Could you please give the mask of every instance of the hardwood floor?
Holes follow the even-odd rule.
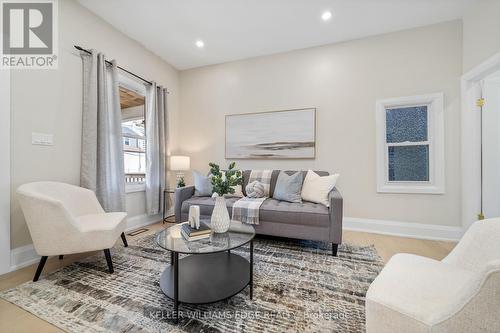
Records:
[[[391,236],[349,231],[344,231],[343,240],[347,243],[362,245],[368,245],[373,244],[384,261],[387,262],[393,254],[403,252],[417,254],[440,260],[444,257],[452,250],[455,245],[453,242],[431,241]],[[0,332],[22,333],[35,332],[39,333],[54,332],[63,332],[63,331],[14,305],[3,300],[0,300]],[[22,269],[0,276],[0,290],[8,289],[32,279],[36,269],[37,263]],[[41,279],[47,274],[93,253],[85,253],[87,254],[67,255],[61,260],[56,257],[49,258],[42,273]],[[169,226],[169,224],[162,225],[161,222],[147,227],[149,231],[140,234],[136,236],[127,236],[129,243],[133,243],[135,239],[157,232],[162,228]],[[117,241],[121,242],[121,238]]]
[[[343,242],[360,245],[368,245],[373,244],[376,248],[383,261],[386,262],[395,254],[400,253],[411,253],[439,260],[443,259],[454,247],[457,244],[454,242],[434,241],[400,237],[368,233],[348,231],[344,231],[343,238]]]

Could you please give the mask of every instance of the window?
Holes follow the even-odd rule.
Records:
[[[133,175],[133,182],[143,183],[146,170],[146,166],[145,159],[146,161],[144,118],[136,120],[124,120],[122,123],[122,132],[124,144],[123,151],[124,149],[124,169],[126,175]],[[127,180],[127,182],[132,182],[132,180]]]
[[[122,113],[122,130],[124,158],[124,166],[126,189],[127,192],[145,191],[146,169],[146,146],[145,123],[145,85],[120,76],[120,84],[119,88],[121,109]]]
[[[397,98],[376,101],[377,133],[377,192],[398,193],[444,193],[444,135],[443,94],[433,94],[429,95]]]

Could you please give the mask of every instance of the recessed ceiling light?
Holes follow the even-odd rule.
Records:
[[[332,17],[332,13],[330,11],[326,11],[322,13],[321,17],[323,21],[329,21]]]
[[[195,43],[195,45],[199,48],[203,48],[204,46],[204,42],[201,40],[197,40]]]

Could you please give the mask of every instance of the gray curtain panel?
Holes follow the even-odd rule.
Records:
[[[153,82],[148,91],[146,105],[146,166],[147,170],[146,175],[146,207],[148,215],[154,215],[160,213],[163,207],[162,202],[163,199],[162,192],[166,185],[166,167],[167,145],[167,90]]]
[[[91,54],[81,53],[83,64],[83,108],[82,131],[81,178],[81,186],[95,191],[96,195],[105,211],[109,212],[118,211],[125,211],[125,184],[121,122],[121,113],[116,63],[112,60],[112,65],[107,65],[103,54],[92,51]]]

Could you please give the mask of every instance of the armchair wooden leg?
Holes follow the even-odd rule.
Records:
[[[338,246],[338,244],[332,243],[332,256],[337,256]]]
[[[59,260],[62,260],[64,256],[65,255],[59,255]]]
[[[45,264],[48,257],[49,256],[42,256],[41,258],[34,277],[33,280],[33,282],[39,281],[38,280],[43,269]]]
[[[109,249],[104,249],[104,252],[106,259],[110,275],[111,274],[114,272],[111,256],[110,251]]]
[[[121,236],[122,240],[124,245],[124,247],[128,247],[128,243],[125,235],[122,231]]]

